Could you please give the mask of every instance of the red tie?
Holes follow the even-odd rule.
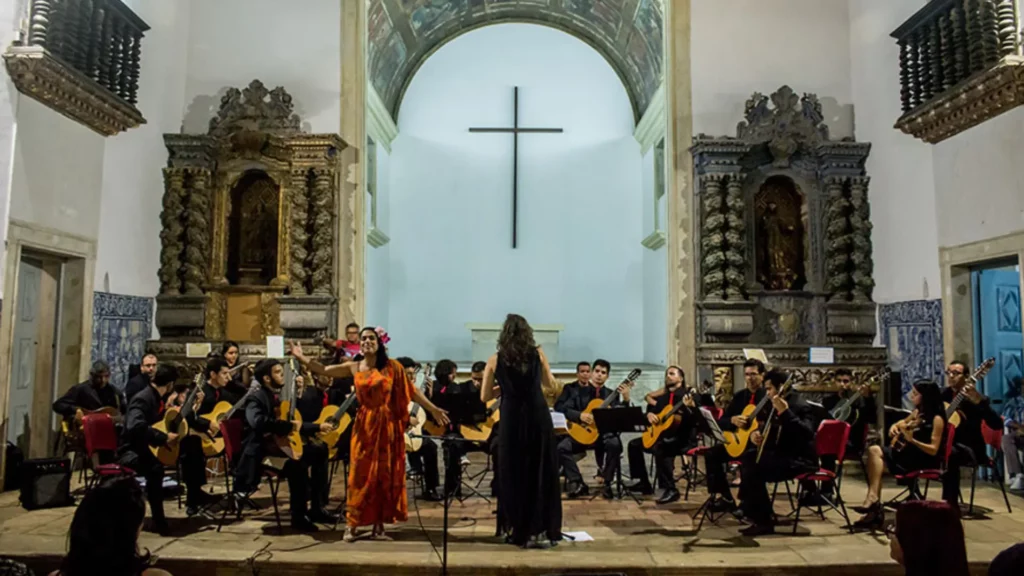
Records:
[[[326,392],[322,392],[322,406],[325,407],[328,405],[328,396]]]
[[[164,403],[164,402],[161,398],[160,404],[158,410],[158,414],[163,414],[165,406]]]
[[[219,401],[220,395],[220,391],[219,389],[215,389],[215,395],[214,397],[215,403]]]
[[[756,394],[755,393],[751,393],[750,399],[748,404],[750,405],[754,405],[755,403]]]

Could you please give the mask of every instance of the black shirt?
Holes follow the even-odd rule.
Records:
[[[849,444],[856,448],[862,448],[865,440],[865,431],[870,423],[875,420],[877,407],[873,396],[862,396],[852,404],[852,408],[857,411],[857,418],[851,425]],[[830,413],[841,401],[854,393],[852,390],[844,394],[838,392],[822,398],[822,406]]]
[[[329,390],[323,390],[315,386],[306,386],[296,403],[296,407],[304,422],[315,422],[319,417],[324,407],[330,404],[330,394]]]
[[[1001,430],[1003,426],[1003,421],[1001,417],[991,406],[990,399],[983,395],[981,401],[977,404],[971,402],[969,398],[964,398],[960,403],[958,409],[962,414],[960,425],[956,427],[954,439],[955,443],[963,445],[971,449],[977,459],[984,459],[986,445],[981,430],[981,425],[983,421],[994,430]],[[942,392],[943,401],[950,404],[957,394],[951,387],[945,387]]]
[[[122,438],[122,448],[141,456],[149,453],[148,448],[161,446],[167,443],[167,435],[152,428],[152,425],[159,421],[163,414],[164,408],[164,402],[156,388],[150,386],[135,395],[128,407],[125,426]]]
[[[590,402],[596,399],[606,399],[617,390],[605,387],[598,389],[591,385],[581,385],[578,381],[564,386],[561,393],[554,406],[555,411],[563,413],[569,421],[580,423],[580,416]],[[622,402],[621,395],[617,395],[615,400],[609,403],[608,407],[615,407],[628,405]]]
[[[745,388],[735,393],[730,403],[724,411],[722,416],[719,421],[720,429],[728,431],[735,430],[735,426],[731,422],[731,418],[734,416],[742,415],[744,409],[751,404],[751,393],[749,389]],[[763,385],[753,395],[753,404],[755,405],[761,401],[765,395],[765,389]],[[769,403],[766,403],[766,407],[762,408],[762,412],[759,416],[764,418],[768,412]]]
[[[125,396],[126,402],[130,402],[135,395],[148,387],[151,381],[150,375],[139,373],[131,378],[127,383],[125,389]]]
[[[65,417],[70,417],[74,415],[77,409],[90,410],[97,410],[107,406],[117,408],[121,414],[125,412],[126,404],[119,390],[112,385],[108,384],[101,388],[96,388],[90,380],[74,385],[52,405],[53,411]]]

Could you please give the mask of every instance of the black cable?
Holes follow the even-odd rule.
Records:
[[[437,547],[429,536],[429,533],[426,529],[423,523],[417,499],[413,497],[413,501],[419,526],[424,535],[431,547],[443,569],[443,561],[440,553]]]
[[[259,576],[260,572],[256,564],[258,560],[261,556],[266,555],[266,561],[272,560],[273,553],[268,550],[272,542],[268,542],[259,550],[253,553],[246,561],[250,569],[253,576]]]

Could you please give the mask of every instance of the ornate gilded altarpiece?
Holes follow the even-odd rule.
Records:
[[[270,91],[256,79],[247,88],[227,90],[206,134],[166,134],[164,138],[170,157],[164,172],[165,188],[162,213],[160,286],[155,319],[162,339],[150,345],[162,356],[183,356],[185,343],[236,340],[242,344],[244,354],[271,334],[301,339],[335,331],[338,288],[337,224],[340,189],[340,152],[347,146],[337,134],[310,134],[302,131],[289,94],[281,86]]]
[[[809,391],[828,389],[836,367],[852,367],[856,380],[864,379],[885,362],[885,349],[872,347],[876,332],[870,215],[865,167],[871,144],[830,138],[818,98],[812,94],[797,95],[786,85],[769,97],[756,92],[746,103],[745,116],[733,137],[696,136],[692,150],[695,172],[698,263],[697,360],[702,373],[721,379],[725,370],[734,372],[739,383],[745,348],[763,348],[771,364],[792,370],[797,383]],[[833,347],[835,365],[810,365],[809,347]]]

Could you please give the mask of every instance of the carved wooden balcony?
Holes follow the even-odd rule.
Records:
[[[28,4],[27,27],[21,30],[20,37],[3,55],[7,69],[18,90],[66,116],[107,137],[146,123],[136,106],[140,71],[141,41],[149,26],[119,0],[30,0]]]
[[[900,48],[900,72],[902,115],[894,127],[927,142],[934,143],[942,141],[1024,103],[1024,73],[1020,24],[1020,2],[1016,0],[932,0],[892,33]]]

